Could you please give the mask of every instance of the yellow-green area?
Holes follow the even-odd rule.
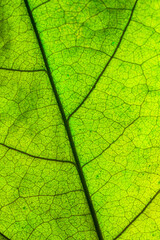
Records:
[[[155,240],[160,239],[160,199],[159,191],[160,187],[160,5],[159,0],[60,0],[0,0],[0,7],[0,239],[19,240],[102,240],[98,236],[93,217],[86,198],[85,190],[81,182],[71,139],[66,130],[65,120],[50,82],[48,70],[29,15],[26,6],[28,2],[46,57],[48,66],[50,71],[69,127],[95,212],[104,240]]]

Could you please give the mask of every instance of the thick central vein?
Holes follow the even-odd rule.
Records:
[[[76,164],[77,170],[83,187],[86,198],[94,224],[99,240],[103,240],[102,232],[101,231],[96,214],[90,195],[82,169],[80,163],[75,145],[73,139],[69,125],[68,121],[67,121],[63,107],[56,88],[52,75],[49,65],[47,57],[41,40],[36,24],[29,5],[28,0],[24,0],[30,19],[36,36],[42,55],[47,72],[55,97],[61,114],[63,121],[68,137],[72,151]]]

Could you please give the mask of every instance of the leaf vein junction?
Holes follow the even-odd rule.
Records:
[[[122,41],[126,31],[127,31],[127,29],[130,23],[135,9],[137,4],[138,0],[136,0],[134,5],[132,9],[130,17],[125,27],[118,43],[112,55],[106,64],[102,71],[99,75],[97,79],[92,87],[86,96],[83,100],[73,112],[69,115],[68,120],[69,122],[69,120],[76,111],[77,113],[77,111],[84,103],[88,98],[96,86],[100,79],[104,73],[106,69],[110,63],[111,61],[114,57]]]
[[[71,161],[63,160],[54,159],[43,157],[33,155],[20,150],[7,145],[2,143],[0,143],[0,145],[5,147],[11,150],[13,150],[20,153],[24,154],[30,157],[40,159],[49,161],[53,161],[65,163],[70,163],[74,165],[75,165],[75,163]]]
[[[28,0],[24,0],[25,5],[33,27],[38,43],[45,65],[48,77],[58,105],[65,128],[66,132],[67,132],[68,138],[72,151],[75,161],[80,180],[82,184],[87,202],[88,204],[93,221],[97,234],[99,240],[103,240],[105,238],[103,238],[101,230],[99,224],[96,214],[90,195],[84,176],[80,163],[76,149],[71,132],[68,121],[67,121],[63,107],[56,88],[52,75],[47,58],[41,39],[39,33],[29,5]]]

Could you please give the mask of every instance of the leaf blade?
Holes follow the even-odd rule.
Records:
[[[76,146],[78,154],[94,207],[96,211],[105,239],[148,238],[153,239],[152,231],[156,232],[155,236],[159,238],[159,229],[154,230],[158,220],[151,221],[152,216],[149,209],[154,209],[158,198],[159,185],[158,164],[159,115],[158,106],[159,96],[158,71],[159,59],[158,28],[156,24],[158,4],[154,1],[149,5],[139,0],[136,10],[124,37],[100,80],[86,101],[72,115],[73,110],[79,105],[93,85],[97,76],[114,50],[115,42],[108,41],[108,45],[104,44],[99,49],[99,41],[93,46],[96,37],[100,42],[104,35],[107,39],[107,31],[115,34],[118,40],[119,33],[123,31],[129,18],[128,13],[136,1],[113,1],[109,7],[107,1],[91,1],[86,3],[82,2],[72,4],[60,1],[52,6],[56,9],[54,17],[50,11],[52,1],[43,2],[31,1],[34,16],[43,41],[50,71],[50,75],[55,77],[57,94],[63,104],[64,111],[63,116],[70,119],[70,127],[67,123]],[[25,31],[24,23],[17,21],[18,35],[24,34],[26,50],[19,44],[23,42],[17,35],[15,28],[7,16],[3,18],[3,34],[10,27],[15,30],[16,34],[11,31],[9,42],[5,35],[1,50],[3,67],[1,74],[2,86],[5,91],[1,104],[4,111],[2,121],[3,128],[1,136],[10,149],[4,153],[4,147],[1,143],[1,153],[5,164],[9,158],[14,160],[16,174],[20,174],[15,165],[23,163],[12,157],[14,150],[18,150],[17,154],[21,160],[26,157],[34,158],[33,164],[29,173],[21,174],[21,180],[11,172],[12,161],[8,162],[6,170],[1,169],[3,182],[7,179],[7,187],[3,185],[2,192],[8,191],[9,196],[16,201],[10,204],[12,211],[15,207],[19,210],[23,200],[15,200],[17,193],[12,191],[17,184],[17,181],[21,181],[24,188],[32,181],[34,171],[41,172],[50,170],[48,165],[42,169],[42,159],[57,160],[49,166],[53,169],[63,161],[70,163],[74,169],[74,160],[62,119],[48,83],[45,67],[30,27]],[[44,186],[29,187],[29,192],[39,191],[40,196],[31,194],[25,196],[25,191],[21,188],[20,192],[24,199],[32,198],[36,202],[41,202],[40,208],[44,214],[45,210],[42,206],[44,197],[52,198],[49,193],[52,187],[55,198],[61,195],[70,196],[63,201],[72,200],[72,193],[76,191],[75,199],[80,197],[81,201],[72,210],[76,212],[81,204],[84,207],[79,217],[76,213],[73,217],[64,211],[68,219],[72,219],[68,225],[68,221],[63,222],[72,229],[70,232],[63,229],[61,220],[57,216],[51,224],[38,220],[38,226],[34,225],[30,216],[29,221],[33,225],[27,233],[22,233],[22,227],[26,230],[28,226],[23,227],[22,219],[17,232],[12,233],[12,238],[27,239],[37,238],[48,239],[59,238],[49,226],[55,226],[59,220],[58,229],[62,229],[61,239],[97,238],[91,220],[87,206],[84,195],[77,192],[83,192],[79,184],[73,191],[68,184],[66,192],[63,188],[65,178],[60,182],[58,174],[51,183],[57,178],[63,192],[56,194],[53,182],[50,186],[45,174]],[[10,8],[14,18],[20,9],[24,15],[24,5],[19,1],[15,8],[11,3]],[[33,122],[27,123],[36,114],[45,121],[38,121],[38,127]],[[34,131],[35,137],[31,137],[23,125],[31,125],[30,132]],[[77,220],[77,227],[83,221],[80,232],[75,229],[74,216]],[[42,181],[37,174],[33,182],[39,185]],[[14,214],[5,205],[2,209],[10,213],[10,220]],[[111,25],[106,27],[108,14],[111,15]],[[26,85],[22,86],[26,80],[30,85],[35,82],[35,89]],[[137,225],[144,222],[142,235],[140,228],[137,232]],[[60,39],[58,43],[48,40],[55,36]],[[71,176],[70,164],[66,164],[68,176]],[[21,16],[25,24],[30,26],[26,16]],[[22,79],[21,88],[13,83]],[[43,23],[48,25],[48,18],[50,22],[49,28],[42,27]],[[50,123],[44,124],[47,119],[53,120],[54,124]],[[52,205],[52,217],[57,210]],[[154,14],[147,14],[150,6]],[[42,225],[46,230],[47,236],[43,234]],[[19,52],[14,51],[16,46],[20,46]],[[27,39],[31,39],[32,45],[27,44]],[[149,27],[146,19],[152,20]],[[3,218],[3,225],[9,227]],[[144,231],[151,224],[149,232]],[[141,18],[141,10],[146,18]],[[60,42],[67,43],[62,48]],[[154,198],[150,206],[150,196]],[[5,85],[9,88],[13,90],[8,92]],[[10,117],[5,125],[6,116]],[[149,161],[154,165],[150,169]],[[77,72],[75,74],[72,70],[72,66]],[[62,198],[55,203],[63,202]],[[22,61],[25,57],[27,65]],[[43,81],[48,84],[41,83],[38,78]],[[73,79],[69,87],[69,79]],[[11,226],[7,234],[12,232]],[[68,80],[64,81],[69,72]],[[85,208],[85,217],[82,213]],[[21,119],[19,112],[23,113]],[[11,52],[11,57],[6,60]],[[28,76],[33,79],[28,81]],[[9,108],[5,108],[9,102]],[[35,161],[38,157],[40,162]],[[3,0],[2,5],[7,1]],[[80,21],[76,27],[76,22]],[[76,37],[76,42],[72,37]],[[6,176],[7,171],[10,176]],[[16,214],[16,219],[20,218]],[[88,224],[86,228],[85,220]],[[17,92],[18,87],[21,91]],[[14,39],[18,39],[17,43]]]

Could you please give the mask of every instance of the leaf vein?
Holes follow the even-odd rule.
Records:
[[[85,180],[81,165],[80,164],[80,163],[75,145],[71,132],[70,127],[65,115],[64,109],[62,105],[61,101],[56,88],[52,75],[47,58],[41,39],[37,28],[36,25],[36,23],[32,14],[32,12],[29,5],[28,0],[24,0],[25,5],[33,27],[38,43],[40,49],[45,65],[47,72],[48,77],[54,94],[59,108],[66,132],[68,136],[68,138],[70,145],[75,161],[80,180],[82,184],[87,202],[89,207],[92,218],[99,240],[103,240],[102,232],[101,231],[98,220],[96,214],[90,195],[87,184]]]
[[[110,63],[111,61],[114,57],[122,41],[125,34],[130,23],[132,19],[133,14],[138,1],[139,0],[136,0],[134,5],[132,9],[130,17],[125,27],[118,43],[112,55],[101,72],[98,77],[94,84],[86,96],[83,100],[71,114],[69,115],[68,120],[68,122],[73,115],[84,103],[88,98],[96,86],[100,79],[104,73],[106,69]]]
[[[17,152],[21,153],[33,158],[41,159],[42,160],[53,161],[57,162],[70,163],[74,165],[75,165],[75,163],[71,161],[63,160],[61,160],[49,158],[37,156],[30,154],[18,149],[12,147],[2,143],[0,143],[0,145],[7,148],[11,150],[13,150]]]
[[[144,212],[147,208],[153,201],[157,196],[160,192],[160,188],[155,194],[146,205],[139,214],[137,214],[129,224],[112,240],[115,240],[119,238],[131,225],[135,222],[140,215],[144,213]]]

